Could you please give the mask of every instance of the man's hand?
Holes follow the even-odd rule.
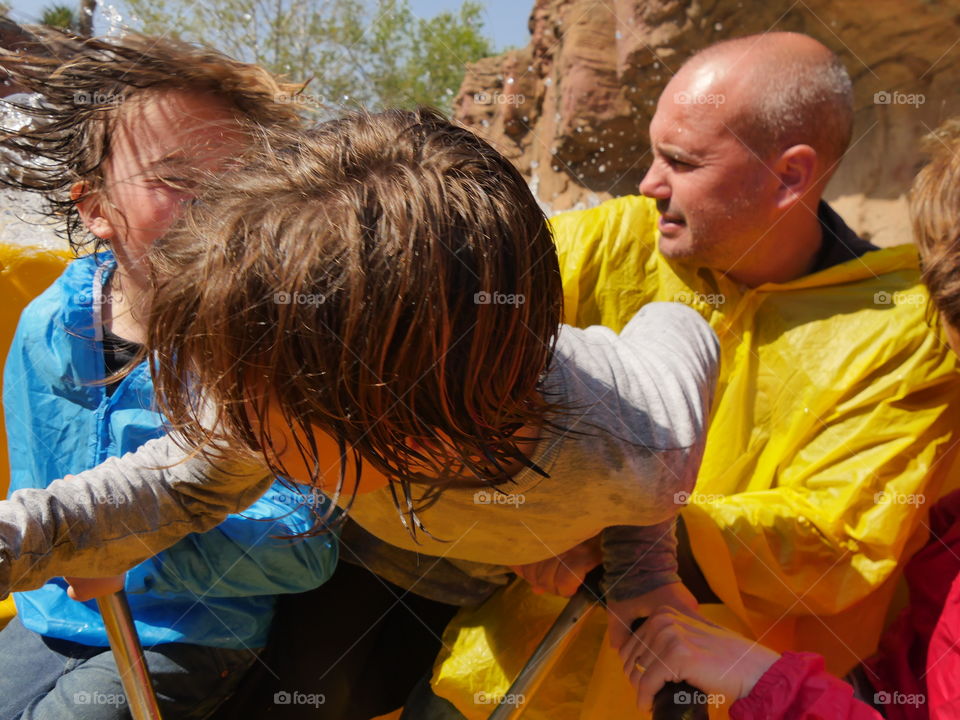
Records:
[[[611,646],[618,651],[633,637],[630,630],[632,623],[638,618],[650,616],[658,608],[665,606],[674,608],[691,615],[696,615],[698,611],[698,603],[688,589],[680,582],[666,584],[655,590],[626,601],[607,601],[608,619],[608,627]]]
[[[63,578],[70,584],[67,591],[69,597],[80,602],[106,596],[124,589],[125,574],[115,576],[96,578],[87,578],[67,577]]]
[[[721,695],[723,701],[733,701],[749,694],[758,680],[779,658],[779,654],[757,643],[698,616],[669,607],[661,607],[655,611],[620,650],[625,672],[636,690],[638,707],[650,709],[655,694],[668,682],[686,681],[707,694]]]
[[[582,583],[585,577],[591,570],[602,562],[601,537],[598,535],[553,558],[521,566],[512,566],[511,570],[529,582],[536,594],[549,593],[565,597],[571,597]]]

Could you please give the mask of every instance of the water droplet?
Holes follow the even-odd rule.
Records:
[[[606,171],[606,166],[603,164],[602,164],[598,166],[598,172],[603,173]]]

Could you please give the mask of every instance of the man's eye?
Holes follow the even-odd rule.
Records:
[[[690,168],[694,167],[692,163],[687,162],[675,157],[668,157],[667,161],[671,166],[675,167],[686,168]]]

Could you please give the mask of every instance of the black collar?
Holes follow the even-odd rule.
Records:
[[[858,236],[826,202],[820,201],[818,208],[818,217],[822,230],[822,243],[811,270],[811,274],[860,257],[868,252],[879,249],[878,247]]]

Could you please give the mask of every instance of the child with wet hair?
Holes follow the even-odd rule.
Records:
[[[34,582],[50,573],[89,563],[113,572],[257,495],[274,472],[313,484],[327,494],[384,548],[407,552],[397,568],[373,568],[396,582],[440,600],[451,583],[418,570],[418,557],[442,558],[459,572],[501,586],[512,576],[507,567],[549,561],[599,534],[611,614],[625,625],[659,604],[696,605],[677,577],[673,525],[679,501],[694,485],[718,362],[717,338],[696,312],[677,304],[646,305],[619,335],[606,328],[561,327],[561,289],[557,257],[545,218],[519,172],[487,143],[429,110],[350,114],[305,133],[266,133],[264,143],[204,193],[154,251],[159,286],[152,305],[148,346],[157,353],[154,371],[161,405],[176,434],[43,491],[21,492],[0,507],[0,590]],[[106,490],[136,499],[137,512],[93,507],[83,498]],[[55,531],[60,521],[91,529],[76,542]],[[33,568],[23,558],[44,554]]]
[[[167,431],[158,409],[143,345],[151,297],[151,248],[193,196],[193,186],[212,176],[249,145],[256,127],[298,125],[292,108],[277,101],[284,88],[263,69],[231,60],[217,52],[162,38],[131,35],[118,39],[82,41],[59,32],[37,29],[34,34],[45,55],[2,53],[0,64],[19,87],[41,94],[41,101],[15,105],[33,117],[32,124],[1,136],[7,159],[1,178],[9,185],[42,194],[78,257],[58,280],[23,311],[5,366],[3,398],[11,462],[11,492],[45,488],[53,480],[92,468],[105,459],[127,453]],[[78,565],[70,577],[30,583],[15,598],[18,614],[0,634],[0,718],[124,717],[128,711],[104,624],[91,598],[125,588],[165,718],[206,718],[232,691],[265,644],[278,594],[305,591],[326,581],[337,561],[336,537],[326,535],[291,541],[290,536],[308,533],[315,524],[313,509],[290,484],[271,480],[271,490],[242,515],[230,515],[208,533],[191,535],[119,576],[91,578],[97,569]],[[143,513],[135,498],[117,493],[88,496],[93,507],[125,507],[127,513]]]

